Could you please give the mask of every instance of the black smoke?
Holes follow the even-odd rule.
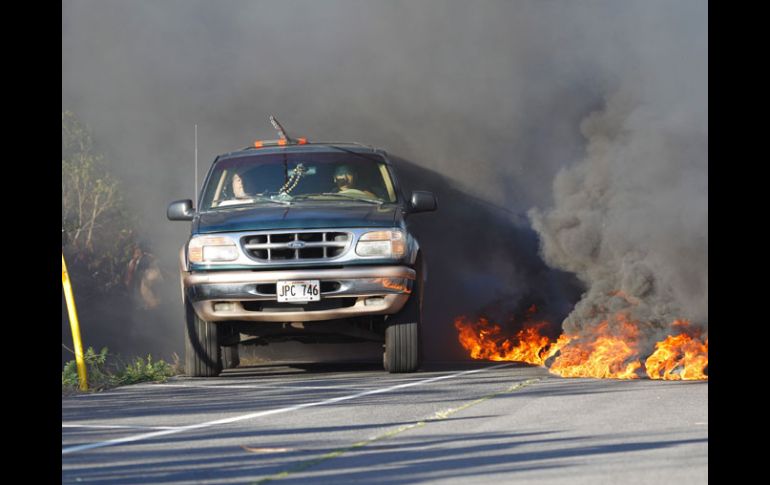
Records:
[[[560,171],[554,182],[554,206],[545,212],[535,209],[530,212],[533,224],[541,237],[543,258],[551,266],[575,273],[588,288],[564,323],[564,330],[571,334],[580,334],[622,314],[642,328],[647,348],[671,331],[672,324],[680,320],[689,320],[707,333],[708,323],[708,152],[707,127],[698,108],[687,104],[697,101],[685,96],[663,105],[656,99],[640,99],[635,92],[620,91],[608,97],[606,107],[587,116],[581,125],[587,143],[585,159]]]

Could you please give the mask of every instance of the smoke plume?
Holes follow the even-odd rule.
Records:
[[[678,104],[666,105],[639,99],[633,91],[621,90],[608,97],[604,108],[587,116],[580,125],[587,142],[585,159],[559,171],[553,184],[554,207],[546,211],[530,210],[533,226],[541,237],[543,257],[549,265],[575,273],[588,288],[564,323],[564,330],[571,334],[579,334],[622,312],[646,327],[648,336],[657,339],[678,319],[688,319],[708,330],[708,265],[707,134],[703,121]]]

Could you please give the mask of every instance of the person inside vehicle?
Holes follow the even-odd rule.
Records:
[[[337,168],[334,174],[334,182],[337,188],[335,192],[346,195],[372,198],[376,198],[375,194],[369,191],[357,187],[357,175],[353,169],[347,165],[342,165]]]
[[[236,173],[232,177],[229,191],[224,191],[223,198],[225,200],[220,200],[218,206],[223,206],[247,203],[252,197],[247,191],[246,185],[242,174]]]
[[[245,191],[243,179],[241,175],[237,173],[233,175],[232,182],[232,193],[234,198],[239,199],[248,198],[251,196]]]

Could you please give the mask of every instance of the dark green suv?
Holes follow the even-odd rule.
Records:
[[[415,190],[407,200],[402,192],[386,152],[358,144],[316,143],[282,138],[274,142],[256,142],[254,147],[217,156],[204,181],[197,211],[190,200],[174,201],[168,208],[168,219],[192,221],[191,236],[180,252],[181,283],[186,314],[186,371],[190,376],[215,376],[238,363],[238,344],[265,344],[278,341],[327,342],[384,341],[384,368],[390,372],[413,372],[420,366],[420,342],[423,289],[426,275],[421,248],[408,229],[407,218],[412,213],[437,210],[434,194]]]

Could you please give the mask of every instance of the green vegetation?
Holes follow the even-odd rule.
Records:
[[[174,374],[174,372],[171,365],[162,360],[153,362],[151,355],[148,355],[146,360],[140,357],[136,358],[133,363],[130,363],[124,367],[119,377],[120,384],[124,385],[147,381],[162,382]]]
[[[103,155],[97,152],[88,129],[72,112],[62,111],[62,241],[63,251],[74,280],[91,282],[84,290],[79,291],[81,299],[94,295],[109,292],[120,285],[126,264],[131,258],[131,252],[136,240],[134,218],[130,215],[123,199],[118,180],[111,173]]]
[[[83,355],[87,368],[88,388],[92,391],[98,391],[122,385],[134,384],[141,382],[163,382],[169,377],[180,373],[178,362],[172,365],[162,360],[153,360],[150,354],[146,358],[138,357],[125,365],[119,360],[108,363],[107,360],[110,355],[106,347],[97,353],[90,346]],[[62,373],[62,392],[68,392],[77,391],[79,384],[76,361],[71,359],[64,367]]]

